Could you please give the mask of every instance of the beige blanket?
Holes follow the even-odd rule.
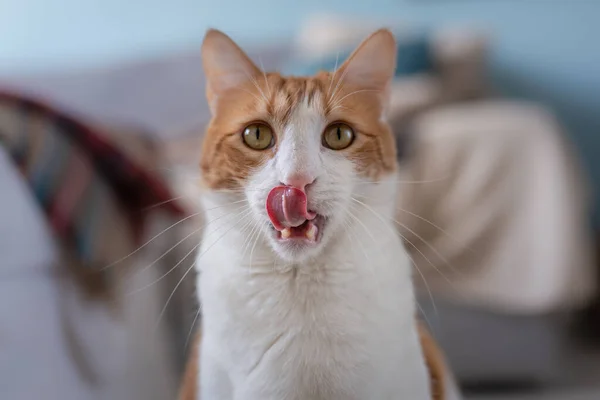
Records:
[[[522,313],[540,313],[577,307],[584,304],[594,292],[594,267],[588,220],[586,186],[576,158],[562,136],[562,132],[553,117],[540,108],[530,104],[489,100],[467,105],[448,106],[422,115],[415,123],[413,157],[404,164],[404,188],[399,206],[398,220],[404,225],[401,230],[420,273],[416,273],[416,282],[422,288],[456,301],[503,311]]]

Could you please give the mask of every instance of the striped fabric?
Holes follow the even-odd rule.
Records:
[[[136,250],[143,235],[145,219],[148,215],[147,208],[159,204],[153,211],[163,210],[181,218],[185,212],[176,203],[170,201],[173,196],[163,184],[129,159],[106,139],[106,135],[38,102],[11,94],[0,92],[0,143],[6,148],[26,180],[44,212],[57,240],[66,248],[82,268],[90,269],[100,273],[107,271],[106,265]]]

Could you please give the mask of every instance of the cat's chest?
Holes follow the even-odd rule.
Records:
[[[276,388],[287,392],[300,393],[307,388],[319,388],[340,396],[305,397],[301,398],[354,398],[349,393],[360,394],[359,398],[369,398],[374,393],[382,399],[400,387],[410,388],[423,386],[421,380],[413,378],[424,373],[414,329],[414,301],[407,258],[399,246],[380,252],[367,263],[348,261],[344,264],[324,265],[312,270],[296,271],[249,270],[225,263],[222,257],[218,266],[205,264],[199,279],[200,299],[203,309],[203,336],[202,351],[213,354],[228,373],[235,387],[245,387],[257,377],[274,380]],[[398,372],[404,369],[405,380],[399,379]]]
[[[333,318],[335,313],[340,317],[352,310],[353,314],[360,313],[374,303],[378,292],[372,289],[378,286],[375,277],[364,277],[353,271],[299,271],[295,268],[284,271],[268,271],[252,272],[250,267],[245,272],[243,268],[238,271],[224,271],[203,273],[200,279],[201,298],[207,314],[214,310],[219,316],[222,324],[243,326],[254,331],[269,330],[275,325],[285,326],[301,325],[307,328],[314,322],[324,319]]]
[[[371,346],[382,338],[381,332],[394,330],[406,320],[412,320],[412,292],[409,275],[397,257],[395,262],[391,259],[372,260],[370,264],[358,262],[346,261],[333,265],[321,265],[309,270],[269,271],[265,269],[259,271],[231,266],[221,265],[217,268],[207,268],[200,276],[200,300],[203,306],[204,327],[209,339],[231,350],[233,359],[242,354],[247,354],[249,346],[259,352],[276,338],[283,343],[288,340],[287,349],[297,346],[305,354],[313,347],[318,348],[331,341],[330,346]]]

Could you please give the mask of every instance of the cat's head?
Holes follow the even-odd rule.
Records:
[[[213,194],[236,195],[250,206],[250,217],[275,252],[287,262],[299,262],[319,255],[332,239],[344,233],[345,225],[354,224],[352,210],[356,204],[365,203],[377,193],[370,193],[366,188],[392,176],[396,169],[396,149],[393,135],[386,119],[390,85],[394,73],[396,58],[395,40],[389,30],[380,30],[368,37],[336,71],[320,73],[312,77],[288,77],[261,71],[229,37],[218,31],[212,30],[207,33],[202,50],[203,64],[207,80],[207,95],[212,115],[204,140],[201,162],[203,184]]]

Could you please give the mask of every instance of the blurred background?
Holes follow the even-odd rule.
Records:
[[[407,182],[398,204],[398,222],[419,272],[415,277],[422,316],[443,348],[468,399],[600,399],[600,302],[596,253],[599,223],[600,151],[600,47],[594,43],[600,32],[600,0],[420,0],[320,1],[159,0],[1,0],[0,5],[0,185],[0,398],[5,399],[174,399],[194,330],[200,319],[194,301],[193,253],[202,230],[193,188],[202,130],[208,119],[199,49],[206,29],[219,28],[236,40],[259,66],[284,73],[311,74],[322,68],[330,69],[371,31],[383,26],[392,29],[398,39],[398,69],[392,91],[391,121],[399,144],[401,168]]]

